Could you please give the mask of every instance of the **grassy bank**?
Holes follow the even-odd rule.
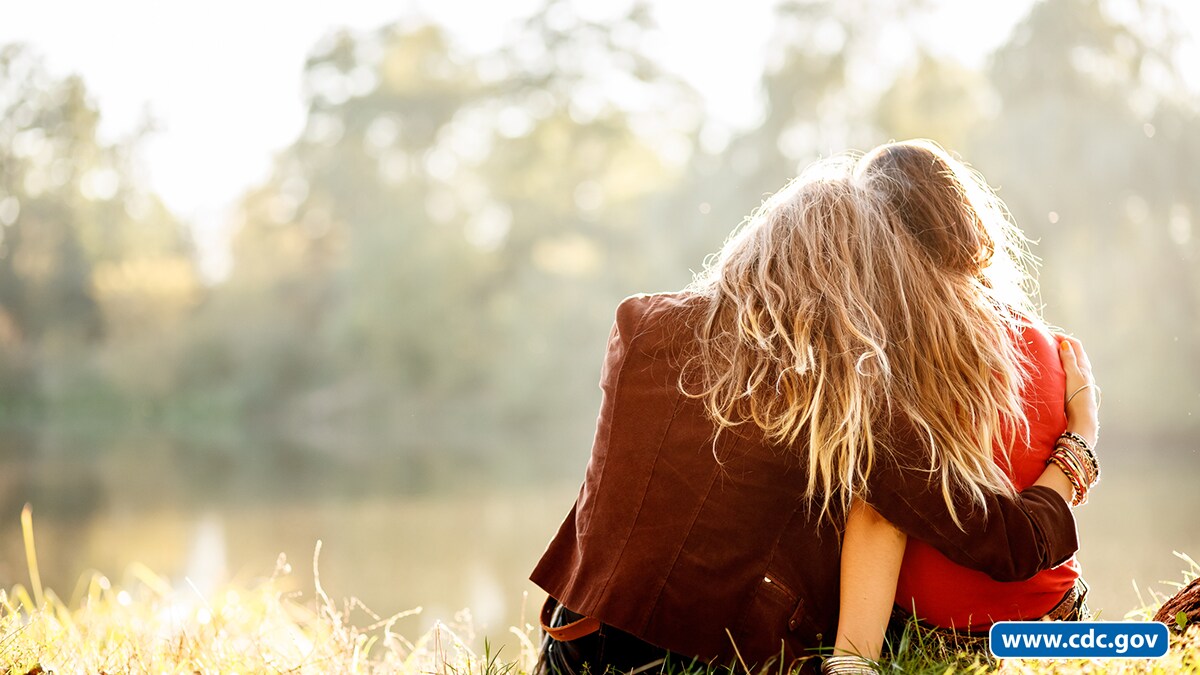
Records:
[[[20,585],[0,592],[0,662],[3,673],[204,673],[393,673],[490,674],[528,671],[533,658],[532,629],[517,630],[524,652],[502,661],[500,655],[490,655],[486,647],[478,654],[471,646],[473,635],[468,614],[456,625],[438,624],[421,636],[406,636],[395,630],[398,623],[419,612],[420,608],[382,618],[354,599],[338,603],[324,592],[318,580],[314,594],[306,597],[289,589],[290,565],[281,557],[273,574],[251,585],[226,588],[206,598],[189,588],[177,589],[145,567],[133,566],[127,584],[119,587],[100,574],[92,576],[73,599],[65,600],[48,589],[40,589],[35,574],[30,589]]]
[[[228,589],[211,599],[191,601],[146,570],[138,571],[139,581],[126,588],[116,588],[97,575],[74,607],[47,591],[41,601],[21,586],[0,594],[0,662],[8,674],[41,673],[214,673],[399,673],[415,675],[520,675],[532,669],[535,632],[531,627],[513,628],[525,645],[520,654],[491,654],[468,643],[469,625],[439,625],[419,636],[409,638],[395,631],[395,624],[405,616],[376,617],[364,626],[353,615],[371,616],[352,601],[338,604],[318,590],[307,600],[280,590],[284,565],[279,574],[251,588]],[[1186,638],[1175,638],[1168,656],[1159,660],[1053,661],[1005,661],[1002,671],[1024,673],[1200,673],[1200,631],[1193,629]],[[889,663],[892,671],[905,673],[992,672],[998,667],[976,657],[934,657],[911,645]]]
[[[465,612],[455,625],[438,624],[419,635],[405,635],[396,627],[412,625],[414,610],[387,617],[377,616],[356,600],[335,601],[320,587],[319,542],[312,561],[316,583],[311,595],[292,591],[291,566],[281,556],[271,576],[203,596],[192,588],[177,588],[148,569],[135,565],[120,586],[98,573],[83,581],[69,599],[41,587],[28,510],[23,516],[31,584],[0,590],[0,672],[11,674],[64,673],[190,673],[399,673],[413,675],[523,675],[533,668],[537,630],[532,626],[513,627],[520,653],[493,653],[486,641],[477,642]],[[1193,626],[1184,637],[1173,637],[1169,655],[1159,660],[1120,660],[1006,661],[1000,665],[962,654],[935,654],[914,640],[898,644],[887,669],[893,672],[937,673],[1002,671],[1025,673],[1200,673],[1200,628]],[[1162,598],[1152,598],[1147,607],[1130,613],[1129,618],[1148,619]]]

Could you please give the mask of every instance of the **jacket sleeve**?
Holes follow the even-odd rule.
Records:
[[[998,581],[1021,581],[1064,562],[1078,550],[1078,542],[1074,518],[1065,500],[1050,487],[1033,486],[1015,495],[986,493],[986,509],[972,501],[966,489],[956,488],[951,493],[962,528],[955,524],[943,497],[938,472],[931,470],[931,459],[920,443],[902,443],[880,452],[869,479],[867,501],[881,514],[909,536],[925,541],[957,564],[983,572]]]

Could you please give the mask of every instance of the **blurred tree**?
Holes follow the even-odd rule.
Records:
[[[232,360],[258,393],[250,397],[273,422],[310,435],[349,424],[381,426],[410,445],[477,447],[514,435],[526,441],[578,432],[594,414],[595,384],[605,335],[617,300],[670,268],[660,257],[673,251],[671,229],[645,220],[645,211],[669,186],[689,154],[700,107],[695,93],[658,69],[637,47],[649,27],[643,6],[612,22],[584,21],[567,2],[555,1],[536,13],[510,42],[514,46],[480,61],[462,56],[436,26],[396,24],[366,35],[336,34],[305,66],[310,116],[303,136],[281,156],[271,182],[247,196],[235,245],[233,273],[206,309],[213,327],[239,315],[242,336],[222,346],[215,330],[204,341],[207,358]],[[549,386],[578,393],[576,397],[548,396]],[[664,128],[661,110],[676,110]]]
[[[469,379],[481,352],[467,345],[481,334],[469,311],[473,252],[458,238],[448,236],[458,215],[443,180],[452,156],[436,149],[442,129],[479,89],[471,65],[459,61],[440,29],[428,25],[407,29],[395,26],[358,38],[348,32],[337,33],[309,59],[305,72],[309,117],[303,136],[282,155],[270,183],[246,196],[242,226],[235,241],[233,274],[214,300],[212,320],[220,329],[232,311],[243,317],[245,329],[235,342],[236,362],[262,412],[307,429],[342,414],[372,413],[381,418],[392,400],[382,383],[404,382],[390,394],[423,394],[430,407],[444,402],[442,395]]]
[[[89,363],[101,344],[142,347],[167,324],[178,324],[198,298],[199,286],[192,262],[190,241],[183,227],[135,180],[132,158],[137,138],[109,145],[97,139],[99,115],[79,77],[56,79],[48,74],[39,58],[20,45],[0,48],[0,334],[5,371],[0,377],[6,400],[28,401],[39,393],[62,399],[77,390],[78,375],[91,366],[111,367],[105,377],[111,382],[142,379],[148,372],[142,363]],[[159,395],[172,387],[169,382],[160,381]],[[171,372],[166,364],[156,373]]]
[[[708,119],[696,93],[646,55],[656,33],[645,3],[606,20],[584,18],[568,0],[549,0],[493,52],[469,57],[437,26],[403,22],[366,33],[336,32],[315,49],[305,66],[306,127],[277,158],[272,176],[242,199],[229,279],[202,291],[185,230],[137,180],[135,137],[112,145],[96,140],[97,113],[78,79],[55,80],[23,49],[5,49],[0,80],[0,379],[10,401],[29,400],[31,390],[55,399],[118,400],[185,420],[251,422],[330,448],[385,439],[414,448],[479,452],[499,447],[549,448],[547,455],[582,462],[595,409],[597,369],[615,303],[631,292],[680,288],[733,226],[809,161],[822,154],[896,138],[928,135],[961,152],[998,185],[1021,225],[1041,243],[1047,316],[1087,338],[1106,332],[1093,350],[1118,421],[1129,427],[1184,428],[1197,402],[1200,282],[1193,222],[1199,211],[1197,103],[1184,92],[1165,5],[1145,0],[1136,20],[1085,0],[1042,0],[982,72],[935,55],[910,24],[926,17],[930,2],[794,0],[779,6],[762,85],[763,118],[749,129],[732,132]],[[1119,358],[1148,340],[1169,359],[1151,364]],[[1143,288],[1175,288],[1146,300]]]
[[[763,111],[761,122],[731,136],[711,122],[704,124],[698,137],[700,151],[689,166],[687,178],[671,198],[671,210],[682,220],[676,245],[685,252],[679,258],[696,269],[705,255],[716,251],[724,237],[756,207],[814,159],[857,147],[866,148],[886,138],[878,129],[874,115],[876,101],[898,69],[917,53],[918,45],[906,27],[930,9],[927,0],[910,0],[900,3],[873,0],[859,3],[838,3],[831,0],[788,0],[777,5],[771,35],[766,41],[768,60],[762,79]]]
[[[1106,5],[1086,0],[1041,0],[994,56],[988,75],[1000,104],[975,131],[965,151],[1002,190],[1001,195],[1027,234],[1041,242],[1037,253],[1046,261],[1041,280],[1049,318],[1093,341],[1099,376],[1107,386],[1108,418],[1137,428],[1179,432],[1200,425],[1200,273],[1191,223],[1200,210],[1200,168],[1193,159],[1200,146],[1200,120],[1195,95],[1182,85],[1181,62],[1174,56],[1178,38],[1165,29],[1172,24],[1169,6],[1149,0],[1138,3],[1137,24],[1118,20]]]
[[[936,57],[922,49],[914,66],[900,72],[875,106],[874,121],[882,133],[881,138],[894,139],[935,138],[947,148],[966,150],[975,133],[985,121],[993,120],[997,101],[990,84],[982,73],[950,60]]]
[[[661,69],[641,51],[654,30],[645,5],[635,3],[626,15],[604,22],[583,20],[568,1],[555,0],[531,17],[503,55],[502,70],[512,75],[497,83],[497,100],[489,103],[497,119],[491,149],[478,165],[477,174],[510,224],[496,248],[499,259],[491,312],[502,327],[508,354],[499,361],[495,383],[510,388],[506,417],[520,424],[567,420],[573,429],[588,429],[593,412],[599,363],[614,308],[619,298],[639,290],[676,288],[687,282],[686,266],[681,264],[675,215],[658,212],[692,156],[702,111],[696,92]],[[544,393],[548,387],[578,391],[578,396],[547,398]],[[486,222],[475,221],[473,232],[485,231]]]
[[[51,83],[34,56],[12,45],[0,52],[0,88],[4,123],[0,128],[0,166],[2,186],[3,255],[0,259],[0,299],[11,338],[19,344],[46,341],[87,342],[101,338],[101,318],[90,283],[90,262],[82,252],[78,230],[71,225],[74,207],[81,201],[77,160],[94,161],[95,147],[87,148],[87,140],[94,138],[97,115],[85,102],[82,82],[75,78]]]

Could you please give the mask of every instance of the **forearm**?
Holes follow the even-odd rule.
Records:
[[[1048,487],[1052,489],[1061,496],[1066,503],[1070,504],[1073,498],[1073,487],[1069,480],[1059,467],[1053,464],[1048,464],[1041,475],[1034,483],[1034,485]]]
[[[1073,494],[1072,485],[1060,468],[1053,464],[1049,464],[1034,484],[1051,488],[1061,495],[1068,504],[1072,502]],[[1081,415],[1069,416],[1066,432],[1073,432],[1084,438],[1090,447],[1094,448],[1098,439],[1098,424],[1094,415]]]
[[[882,652],[883,639],[893,605],[898,577],[907,537],[865,502],[855,499],[848,514],[841,556],[840,611],[834,654],[854,654],[877,660]]]
[[[1065,410],[1067,414],[1067,425],[1066,432],[1082,438],[1088,448],[1095,449],[1098,440],[1099,422],[1099,388],[1095,385],[1090,362],[1078,339],[1060,335],[1058,349],[1065,376]],[[1053,489],[1069,504],[1073,504],[1075,488],[1062,470],[1052,462],[1046,468],[1035,484]],[[1095,461],[1094,453],[1091,458]]]
[[[1061,496],[1067,504],[1072,504],[1074,497],[1074,488],[1064,472],[1055,464],[1049,463],[1034,484],[1051,488]],[[1072,423],[1068,425],[1067,431],[1079,435],[1088,443],[1094,449],[1098,434],[1094,425],[1085,425]]]

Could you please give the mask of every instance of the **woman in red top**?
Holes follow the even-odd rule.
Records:
[[[944,633],[963,647],[999,620],[1076,619],[1087,618],[1075,556],[1024,581],[1000,581],[956,563],[920,539],[907,537],[870,507],[871,494],[853,504],[843,540],[841,612],[835,656],[826,663],[828,672],[875,672],[855,656],[878,658],[890,614],[894,618],[916,616],[923,624],[950,630]],[[1059,454],[1081,449],[1085,463],[1064,462],[1071,475],[1073,503],[1081,503],[1100,471],[1089,448],[1097,440],[1095,424],[1075,425],[1082,445],[1063,430],[1068,428],[1064,401],[1070,401],[1076,420],[1094,419],[1096,401],[1092,398],[1090,365],[1077,342],[1054,336],[1029,308],[1004,302],[995,308],[997,315],[1011,315],[1017,309],[1017,321],[1000,320],[1010,326],[1009,336],[1019,365],[1017,395],[1019,414],[1002,418],[992,446],[994,461],[1006,489],[1024,490],[1041,478],[1048,463],[1058,463]],[[910,141],[882,146],[861,159],[857,173],[880,186],[900,226],[919,237],[961,237],[949,222],[991,222],[1012,228],[983,180],[930,141]],[[963,213],[980,215],[963,219]]]
[[[1046,615],[1076,584],[1081,572],[1075,557],[1026,581],[998,582],[982,573],[957,565],[920,540],[911,540],[905,549],[895,600],[897,605],[911,613],[915,607],[919,619],[934,625],[972,633],[986,632],[994,621],[1038,619]],[[1058,353],[1058,341],[1044,328],[1031,325],[1024,329],[1018,339],[1023,353],[1030,361],[1030,376],[1022,391],[1029,428],[1027,440],[1022,437],[1013,448],[996,448],[996,460],[1018,491],[1034,483],[1044,470],[1057,440],[1067,425],[1063,403],[1067,395],[1063,370]]]

